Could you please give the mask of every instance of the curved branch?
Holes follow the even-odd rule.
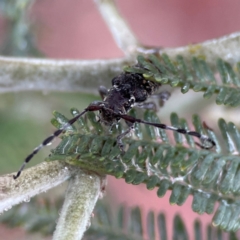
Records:
[[[136,52],[137,48],[142,46],[141,45],[128,25],[124,19],[119,12],[113,0],[95,0],[96,5],[98,9],[106,23],[117,45],[125,54],[125,55],[132,56],[132,53]]]
[[[1,74],[0,79],[0,92],[7,92],[33,90],[56,91],[75,91],[93,93],[97,93],[97,87],[101,85],[110,86],[110,79],[122,72],[123,66],[129,64],[130,62],[129,58],[114,59],[108,60],[50,60],[26,58],[18,58],[0,57],[0,70]]]
[[[65,197],[65,199],[58,222],[56,229],[54,233],[53,240],[63,240],[67,239],[70,240],[74,240],[81,239],[84,233],[88,228],[90,224],[91,219],[91,215],[97,200],[101,194],[103,178],[99,175],[92,173],[86,173],[83,171],[79,171],[74,177],[70,179],[69,185]]]
[[[201,56],[205,61],[213,66],[216,65],[216,61],[219,57],[220,58],[232,64],[235,64],[240,61],[240,56],[239,52],[240,44],[240,32],[236,32],[226,36],[221,37],[221,38],[209,40],[202,43],[195,44],[177,48],[172,49],[168,48],[167,48],[160,50],[160,53],[166,53],[171,59],[175,59],[177,55],[181,55],[185,60],[190,62],[194,56],[198,56],[197,57]]]
[[[78,168],[72,166],[62,161],[55,161],[53,162],[45,162],[38,165],[34,167],[27,169],[23,171],[21,177],[16,180],[13,179],[13,174],[8,174],[0,177],[0,213],[9,210],[13,206],[22,202],[30,201],[30,198],[42,192],[44,192],[62,183],[68,179],[74,174],[78,171]]]

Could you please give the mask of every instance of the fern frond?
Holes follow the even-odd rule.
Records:
[[[146,184],[147,189],[158,188],[157,195],[162,198],[168,190],[171,190],[170,203],[180,205],[184,203],[189,195],[193,195],[192,210],[200,214],[205,213],[212,214],[214,211],[214,206],[216,202],[220,203],[213,217],[213,224],[227,231],[235,231],[240,228],[240,204],[239,200],[240,192],[240,169],[239,142],[240,134],[233,123],[228,124],[222,119],[219,120],[219,127],[223,137],[222,144],[205,122],[203,125],[198,115],[193,115],[193,123],[195,130],[201,133],[209,135],[216,143],[216,149],[209,150],[203,149],[199,149],[192,136],[184,136],[178,133],[174,133],[174,139],[163,130],[149,126],[137,125],[133,138],[125,139],[126,153],[120,154],[119,148],[116,142],[116,134],[120,134],[124,126],[113,129],[113,134],[106,134],[101,124],[97,122],[95,114],[91,112],[86,117],[79,120],[79,127],[72,126],[62,137],[62,141],[49,157],[48,160],[64,160],[71,164],[79,166],[103,174],[108,174],[120,178],[124,178],[127,183],[135,185],[142,183]],[[173,126],[190,129],[185,119],[180,119],[174,112],[171,116],[171,123]],[[52,122],[56,127],[60,128],[69,120],[60,114],[55,112],[56,119]],[[160,122],[156,114],[150,111],[146,111],[143,117],[145,120],[153,122]],[[79,113],[76,109],[72,109],[73,116]],[[222,146],[227,146],[227,149],[223,149]],[[131,114],[135,115],[134,110]]]
[[[217,94],[216,103],[235,107],[240,105],[240,63],[234,66],[227,62],[220,59],[216,59],[216,64],[213,69],[205,60],[203,56],[195,57],[192,58],[191,64],[187,63],[182,56],[178,56],[175,60],[171,60],[166,54],[157,55],[137,56],[138,64],[130,67],[125,67],[125,71],[128,72],[143,74],[146,79],[162,84],[168,84],[174,87],[180,87],[182,92],[185,93],[191,89],[197,92],[200,91],[204,92],[204,98],[210,98],[213,94]]]
[[[166,218],[164,213],[155,213],[151,211],[148,212],[146,217],[143,217],[142,210],[138,207],[132,208],[128,208],[122,205],[119,209],[112,212],[103,202],[98,202],[94,211],[94,215],[91,219],[91,226],[86,232],[84,238],[85,240],[98,239],[102,238],[112,240],[112,239],[123,240],[145,240],[143,239],[153,240],[157,239],[157,232],[161,240],[169,240],[167,229]],[[38,198],[36,199],[32,199],[30,203],[27,203],[16,206],[14,208],[0,216],[0,222],[12,227],[17,227],[21,226],[29,232],[39,232],[45,235],[50,235],[53,233],[58,215],[58,208],[62,205],[63,199],[58,199],[53,202],[42,198]],[[194,240],[200,240],[205,239],[210,240],[214,239],[219,240],[223,239],[223,236],[228,237],[229,240],[236,240],[238,235],[234,233],[223,234],[222,230],[217,230],[210,226],[202,231],[201,221],[195,220],[193,226],[193,231],[195,236]],[[172,240],[181,239],[189,239],[188,231],[180,215],[176,215],[173,220]],[[146,232],[143,231],[145,227]]]

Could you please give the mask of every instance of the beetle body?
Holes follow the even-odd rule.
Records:
[[[102,103],[107,109],[111,109],[114,113],[127,114],[135,105],[140,104],[146,101],[161,85],[147,80],[140,74],[127,73],[123,73],[112,79],[112,87],[107,91]],[[113,125],[115,122],[120,120],[120,118],[110,112],[110,111],[102,109],[100,112],[100,121],[107,125]]]

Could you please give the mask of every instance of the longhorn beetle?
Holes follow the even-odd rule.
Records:
[[[127,115],[130,109],[137,105],[143,107],[147,107],[146,100],[159,88],[161,84],[145,79],[141,74],[135,73],[125,73],[125,72],[112,79],[112,87],[108,90],[104,87],[100,87],[99,92],[103,99],[102,101],[94,101],[79,114],[70,120],[61,128],[48,137],[27,156],[23,164],[15,176],[13,176],[14,179],[18,178],[25,166],[41,148],[49,144],[67,128],[67,127],[75,122],[86,113],[92,111],[99,111],[99,121],[110,127],[115,124],[121,119],[124,119],[128,126],[126,131],[117,136],[117,143],[121,151],[124,152],[124,147],[122,140],[134,127],[134,123],[141,123],[153,126],[158,128],[170,130],[178,132],[182,134],[190,135],[198,138],[202,143],[197,145],[205,149],[209,149],[215,146],[215,142],[207,136],[194,131],[191,131],[163,124],[150,122]],[[205,146],[207,141],[209,146]]]

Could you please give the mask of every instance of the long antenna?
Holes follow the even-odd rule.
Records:
[[[13,176],[14,179],[17,179],[20,175],[22,171],[25,167],[28,162],[32,159],[34,155],[36,155],[39,151],[41,149],[45,146],[49,144],[65,130],[70,125],[71,125],[83,115],[87,112],[90,111],[87,107],[84,111],[77,115],[73,118],[68,121],[61,129],[57,130],[51,135],[44,140],[40,145],[35,148],[34,149],[31,154],[30,154],[25,158],[24,162],[20,168],[16,175]]]
[[[142,123],[153,126],[158,128],[165,129],[173,131],[178,132],[185,135],[190,135],[199,138],[201,142],[201,146],[200,144],[197,145],[204,149],[210,149],[217,145],[216,144],[213,140],[206,135],[201,134],[195,131],[191,131],[184,129],[174,127],[159,123],[154,123],[135,118],[129,115],[125,115],[115,114],[118,116],[127,121],[134,123],[139,122],[137,123]],[[204,145],[206,141],[210,143],[212,145],[208,146],[204,146]]]

